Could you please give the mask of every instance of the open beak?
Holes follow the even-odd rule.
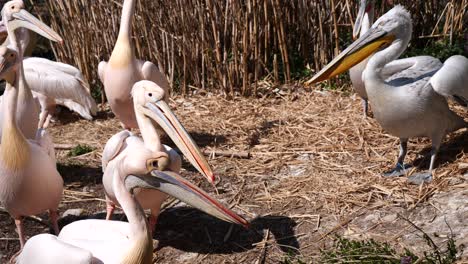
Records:
[[[380,49],[385,45],[391,43],[395,38],[395,36],[385,31],[378,28],[372,28],[342,52],[310,80],[305,83],[307,85],[323,81],[331,78],[346,71],[362,61]]]
[[[147,103],[144,112],[148,116],[158,123],[173,141],[185,156],[197,170],[207,178],[210,183],[214,184],[216,178],[210,166],[197,145],[168,106],[163,100],[161,100],[155,103]],[[146,111],[147,108],[151,111]]]
[[[23,27],[33,31],[43,36],[44,37],[56,42],[62,43],[63,41],[59,34],[52,29],[41,21],[25,10],[21,9],[20,11],[13,14],[14,20],[8,22],[8,26],[13,30],[20,27]]]
[[[227,222],[238,224],[248,228],[249,224],[248,221],[243,218],[224,206],[205,192],[180,176],[176,173],[168,171],[161,171],[155,170],[147,175],[128,175],[125,180],[126,189],[131,190],[138,188],[155,189],[172,196],[208,214]]]
[[[355,40],[359,37],[360,29],[361,31],[362,21],[366,11],[367,5],[367,0],[361,0],[361,2],[358,14],[354,25],[353,32],[353,40]]]

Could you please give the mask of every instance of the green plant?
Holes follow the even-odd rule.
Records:
[[[409,250],[405,248],[403,253],[398,253],[387,243],[378,242],[372,239],[363,241],[351,240],[345,238],[339,237],[336,238],[334,244],[331,248],[321,251],[320,263],[363,263],[374,264],[381,263],[398,264],[403,263],[408,264],[412,263],[431,264],[450,264],[456,261],[458,253],[453,236],[450,236],[447,242],[447,248],[445,251],[441,251],[427,234],[423,232],[423,237],[428,245],[431,247],[431,251],[427,251],[423,252],[423,256],[419,257]],[[284,262],[286,264],[293,263],[295,262]],[[300,263],[304,262],[296,262]]]
[[[463,55],[464,53],[463,44],[464,46],[464,41],[461,39],[457,40],[450,44],[449,38],[445,38],[437,41],[426,42],[424,46],[421,47],[416,45],[411,47],[404,53],[403,57],[409,57],[425,55],[432,56],[444,61],[451,56],[456,55]]]
[[[90,152],[94,150],[93,148],[87,145],[84,145],[80,144],[76,146],[69,151],[68,156],[73,157],[79,156]]]

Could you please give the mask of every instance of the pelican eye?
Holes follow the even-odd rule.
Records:
[[[152,93],[148,93],[148,96],[151,97],[152,97]]]

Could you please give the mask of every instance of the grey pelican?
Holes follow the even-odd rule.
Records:
[[[468,97],[468,59],[461,55],[452,56],[442,64],[438,59],[428,56],[420,56],[396,60],[405,50],[410,40],[412,32],[412,22],[409,12],[398,4],[375,22],[368,32],[354,42],[311,79],[308,83],[319,82],[337,75],[345,71],[373,54],[369,59],[363,75],[364,82],[368,96],[372,104],[375,117],[379,124],[389,133],[400,138],[400,150],[396,166],[392,171],[383,175],[388,177],[406,175],[406,168],[403,164],[407,151],[407,138],[424,136],[430,138],[432,142],[431,157],[429,171],[414,174],[407,179],[413,183],[418,184],[432,180],[432,174],[436,158],[441,142],[447,133],[466,127],[467,123],[459,116],[450,110],[447,102],[447,98],[452,98],[459,102],[466,104]]]

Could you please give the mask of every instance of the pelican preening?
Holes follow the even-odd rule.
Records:
[[[412,31],[412,23],[409,12],[398,5],[379,18],[367,32],[346,49],[309,81],[311,83],[318,82],[342,73],[371,55],[363,74],[363,79],[367,93],[372,105],[375,117],[382,127],[391,134],[399,137],[401,142],[400,151],[395,169],[383,176],[399,176],[405,174],[405,167],[403,163],[407,150],[407,140],[411,137],[425,136],[430,138],[432,142],[431,160],[428,172],[415,174],[409,177],[409,181],[417,184],[431,180],[435,159],[441,143],[446,134],[467,126],[464,120],[449,109],[446,98],[455,98],[459,101],[467,102],[468,98],[468,59],[462,56],[452,56],[443,65],[438,59],[428,56],[414,57],[396,60],[404,52],[410,40]]]
[[[103,178],[103,182],[106,195],[107,207],[107,219],[111,219],[110,218],[117,202],[112,183],[114,175],[107,172],[107,164],[113,160],[120,153],[131,145],[138,146],[141,152],[160,152],[167,153],[166,162],[165,166],[174,172],[179,172],[181,165],[181,160],[177,153],[173,150],[166,146],[162,145],[156,129],[153,124],[153,121],[160,125],[176,144],[183,153],[192,163],[196,167],[201,171],[205,171],[209,166],[201,152],[167,105],[164,100],[165,96],[165,90],[158,85],[150,81],[141,81],[134,84],[132,90],[133,104],[136,117],[142,136],[143,140],[127,131],[119,133],[109,140],[103,152],[102,165],[104,173]],[[150,224],[150,228],[154,227],[162,203],[167,197],[154,190],[144,190],[135,194],[138,201],[144,209],[151,209]],[[212,180],[205,173],[208,180]]]
[[[138,126],[133,106],[133,102],[130,96],[131,89],[133,84],[141,80],[148,80],[152,81],[164,89],[166,97],[164,98],[167,102],[168,96],[169,84],[165,76],[162,74],[157,66],[151,62],[139,60],[135,57],[134,46],[131,40],[132,28],[132,21],[135,10],[136,0],[124,0],[121,18],[121,22],[117,41],[110,58],[108,62],[100,62],[98,69],[100,79],[104,86],[106,95],[109,102],[110,107],[125,129],[137,128]]]
[[[368,31],[372,24],[374,19],[374,12],[375,0],[360,0],[360,6],[356,20],[353,30],[353,37],[355,40],[358,36],[362,36]],[[363,111],[364,116],[367,117],[368,115],[368,98],[366,90],[362,78],[362,74],[367,64],[367,58],[350,69],[349,73],[352,84],[356,92],[362,99]]]

